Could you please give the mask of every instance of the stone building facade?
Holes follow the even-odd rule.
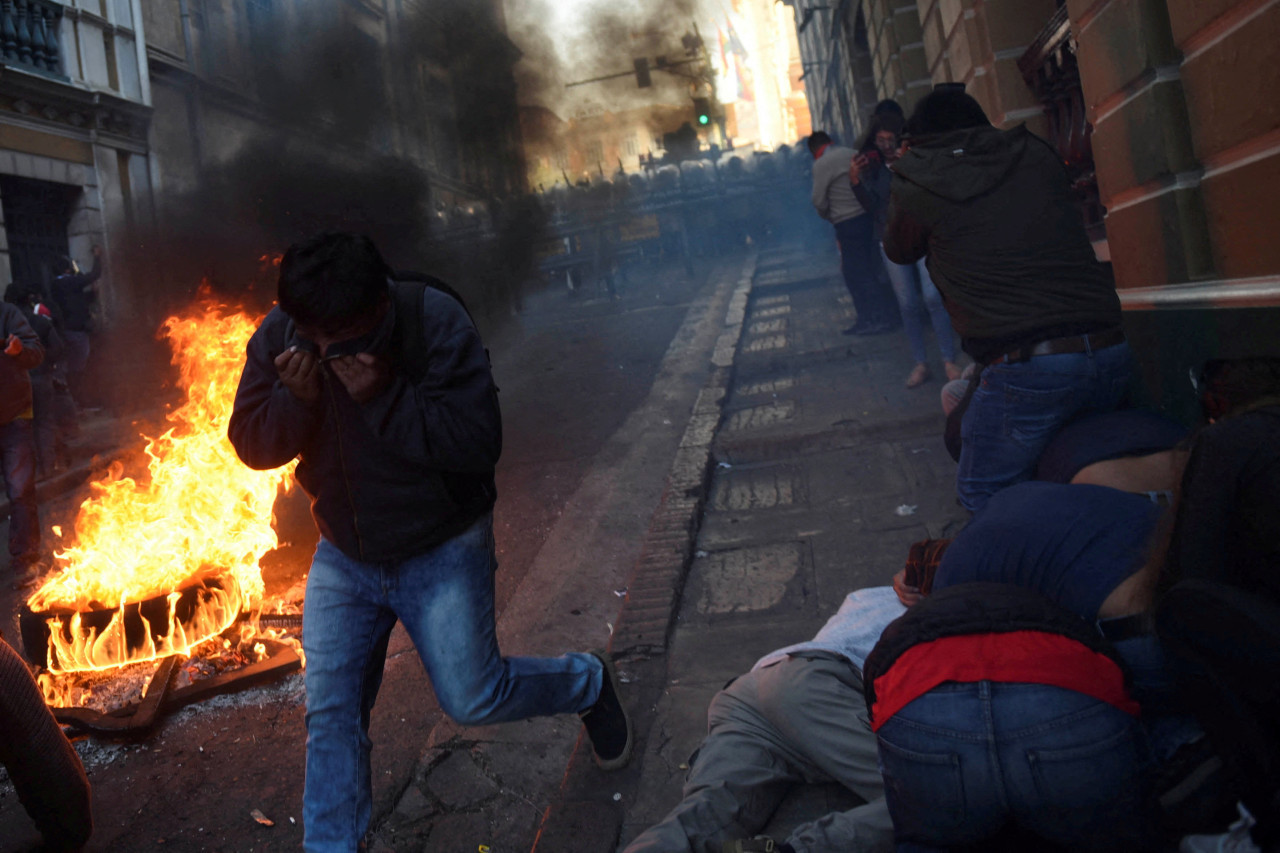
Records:
[[[93,244],[102,244],[110,256],[117,228],[134,219],[151,217],[156,162],[148,139],[152,109],[142,29],[142,0],[79,0],[63,3],[46,0],[18,0],[0,4],[0,251],[0,291],[12,281],[46,285],[70,257],[87,266]],[[105,280],[103,310],[109,314],[116,303],[110,275]]]
[[[964,82],[998,127],[1023,123],[1055,145],[1071,172],[1099,257],[1112,263],[1126,314],[1126,325],[1142,363],[1143,391],[1149,401],[1186,414],[1193,396],[1187,373],[1209,357],[1280,353],[1280,241],[1272,236],[1280,217],[1280,77],[1273,46],[1280,42],[1280,4],[1274,0],[913,0],[790,0],[799,30],[814,126],[832,128],[852,139],[875,100],[892,96],[908,110],[938,82]],[[860,62],[866,53],[870,83]]]

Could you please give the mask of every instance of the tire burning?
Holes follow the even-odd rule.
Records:
[[[260,604],[264,589],[258,560],[279,543],[272,525],[272,508],[280,487],[290,482],[293,464],[268,472],[253,471],[239,461],[226,435],[246,346],[258,319],[203,299],[182,316],[169,317],[160,330],[171,346],[185,399],[167,418],[171,425],[162,435],[146,440],[147,474],[134,479],[116,462],[103,478],[91,484],[92,495],[81,505],[67,546],[55,554],[55,569],[29,598],[23,620],[24,645],[32,658],[44,647],[43,664],[51,675],[108,669],[182,653],[217,635]]]

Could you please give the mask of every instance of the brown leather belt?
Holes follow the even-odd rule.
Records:
[[[1078,353],[1098,350],[1118,345],[1126,341],[1122,329],[1113,329],[1098,333],[1057,338],[1042,341],[1030,346],[1009,351],[989,361],[986,365],[1023,362],[1035,356],[1058,354]]]

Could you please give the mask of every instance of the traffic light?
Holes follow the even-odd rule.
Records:
[[[651,87],[652,83],[648,57],[634,58],[634,68],[638,86],[640,88],[646,88]]]
[[[697,122],[701,126],[707,126],[710,122],[710,103],[708,98],[693,98],[694,110]]]

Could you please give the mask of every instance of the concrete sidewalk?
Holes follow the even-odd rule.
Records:
[[[955,468],[942,443],[940,359],[933,344],[935,380],[911,391],[903,385],[913,363],[903,334],[858,339],[840,334],[854,319],[835,253],[782,246],[760,252],[752,282],[740,291],[741,331],[715,416],[705,475],[698,484],[670,483],[665,502],[696,504],[685,531],[664,521],[660,507],[619,619],[612,650],[621,663],[638,729],[637,757],[626,771],[605,775],[592,766],[586,745],[579,744],[560,794],[545,819],[536,850],[592,853],[619,848],[677,804],[688,758],[705,733],[707,704],[715,693],[769,650],[810,638],[853,588],[886,584],[903,564],[910,542],[955,533],[967,518],[954,499]],[[775,839],[785,838],[793,825],[857,803],[852,794],[835,785],[797,788],[765,831]],[[658,572],[654,552],[666,541],[672,556]]]

